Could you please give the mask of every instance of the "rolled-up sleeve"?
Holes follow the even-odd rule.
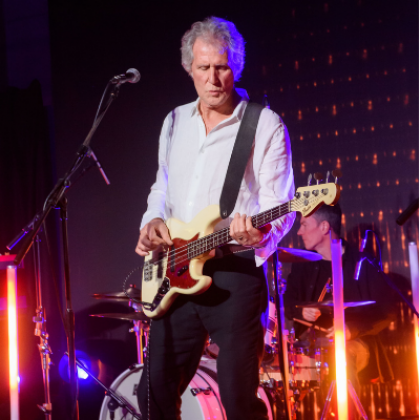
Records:
[[[158,218],[165,220],[165,204],[168,179],[168,151],[170,136],[170,131],[172,123],[172,116],[170,113],[165,119],[162,128],[159,140],[158,165],[158,169],[155,182],[152,186],[147,201],[147,209],[142,218],[140,229],[153,219]]]
[[[274,125],[274,132],[264,146],[263,155],[258,175],[260,211],[264,211],[280,205],[293,199],[295,190],[292,163],[292,157],[290,139],[286,128],[280,117],[268,110],[271,114],[269,120],[262,123],[269,125],[276,121]],[[295,219],[295,213],[290,213],[270,223],[272,226],[268,240],[263,248],[259,248],[255,250],[256,262],[259,267],[276,249],[278,243],[287,233],[291,228]],[[270,131],[269,126],[265,129]]]

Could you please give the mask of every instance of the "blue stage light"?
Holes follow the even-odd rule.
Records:
[[[68,363],[68,356],[64,354],[59,363],[59,372],[60,376],[64,381],[69,382]],[[91,360],[88,354],[82,351],[78,350],[76,352],[76,357],[87,369],[91,370],[92,366]],[[88,375],[83,369],[78,366],[77,369],[79,379],[84,380],[88,379]]]

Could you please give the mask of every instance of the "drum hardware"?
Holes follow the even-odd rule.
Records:
[[[198,394],[203,393],[205,395],[210,395],[211,391],[212,391],[210,387],[205,388],[207,389],[199,388],[191,388],[191,390],[190,390],[193,396],[197,396]]]
[[[277,247],[277,251],[278,261],[281,263],[298,263],[303,262],[318,261],[322,259],[321,255],[317,253],[309,251],[298,249],[289,248]]]
[[[276,326],[277,326],[276,316],[277,317],[274,298],[270,295],[268,317],[266,329],[264,337],[264,352],[263,356],[262,365],[271,364],[274,360],[276,355],[278,354],[276,349],[278,344],[278,341],[276,337],[277,330]]]
[[[41,405],[37,404],[37,406],[45,415],[46,420],[52,420],[52,405],[50,393],[50,372],[51,360],[50,356],[52,352],[49,342],[49,335],[46,326],[47,319],[46,314],[46,308],[43,307],[42,298],[41,254],[40,249],[40,238],[37,231],[33,240],[34,245],[33,250],[34,271],[35,283],[36,307],[35,315],[32,319],[35,325],[34,335],[39,337],[40,341],[38,347],[41,358],[41,366],[43,375],[44,397],[46,402]],[[40,216],[39,212],[28,225],[22,229],[23,233],[21,233],[10,242],[6,247],[10,250],[22,240],[28,232],[33,229]]]
[[[304,250],[289,248],[278,247],[276,252],[273,255],[273,279],[272,288],[274,292],[275,298],[270,298],[268,324],[264,339],[265,345],[265,352],[262,365],[262,373],[260,376],[260,383],[267,391],[271,393],[273,400],[276,404],[281,403],[285,412],[285,417],[289,420],[295,417],[296,412],[300,395],[300,391],[296,386],[290,375],[289,355],[288,344],[295,341],[294,330],[288,332],[285,328],[285,321],[283,296],[286,290],[286,282],[282,277],[282,263],[288,263],[317,261],[323,258],[319,254]],[[271,365],[277,358],[278,366]],[[269,379],[265,379],[267,374]],[[277,339],[280,335],[281,339]]]
[[[142,312],[134,312],[132,313],[115,313],[93,314],[88,315],[94,317],[106,318],[117,319],[121,320],[134,321],[139,321],[147,325],[149,324],[149,318]]]
[[[147,346],[147,342],[150,320],[142,311],[142,305],[133,301],[130,297],[140,299],[141,292],[135,285],[131,284],[130,285],[126,292],[103,293],[93,294],[92,296],[97,299],[103,299],[129,302],[129,306],[133,308],[136,312],[122,314],[120,313],[92,314],[90,316],[116,319],[132,321],[134,325],[128,332],[134,332],[136,336],[137,358],[138,363],[142,364],[144,362],[144,358]]]
[[[317,330],[323,332],[327,333],[328,331],[327,329],[323,328],[306,321],[300,319],[294,318],[293,317],[293,321]]]
[[[212,358],[215,359],[217,358],[220,350],[218,345],[209,337],[207,342],[205,350],[205,354],[206,354]]]
[[[308,303],[301,305],[296,305],[296,307],[303,308],[316,308],[320,309],[329,308],[333,308],[334,306],[333,301],[331,300],[327,300],[327,301]],[[374,304],[377,303],[374,301],[357,301],[353,302],[343,302],[345,310],[347,308],[356,307]]]
[[[350,396],[353,402],[360,417],[361,417],[365,420],[368,420],[368,416],[363,407],[350,380],[347,381],[348,391]],[[326,416],[327,416],[336,384],[336,380],[333,380],[331,383],[321,416],[320,420],[325,420]]]
[[[100,299],[111,300],[119,302],[120,301],[125,302],[130,301],[130,298],[123,292],[113,292],[111,293],[100,293],[92,294],[92,296],[96,299]],[[133,298],[134,299],[138,299],[138,301],[141,297],[141,292],[139,288],[138,288],[134,285],[130,284],[129,288],[126,290],[127,294]]]
[[[282,268],[278,252],[273,253],[273,277],[275,296],[275,306],[277,325],[277,336],[281,338],[277,342],[277,350],[279,370],[282,380],[282,387],[275,389],[275,393],[274,397],[276,401],[280,400],[284,401],[284,410],[286,419],[291,420],[294,416],[294,400],[289,396],[290,386],[289,381],[288,354],[287,343],[284,338],[285,330],[285,320],[283,294],[284,294],[286,287],[286,283],[284,279],[282,279]],[[288,257],[292,256],[295,257],[295,254],[281,247],[280,252],[283,262]]]

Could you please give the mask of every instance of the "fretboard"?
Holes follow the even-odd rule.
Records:
[[[188,243],[188,252],[187,250],[188,259],[191,259],[211,250],[228,243],[232,240],[232,238],[229,233],[230,231],[229,226],[192,242]],[[260,228],[277,219],[291,212],[290,200],[289,202],[260,213],[252,217],[252,224],[254,228]]]

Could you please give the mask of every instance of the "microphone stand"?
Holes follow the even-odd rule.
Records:
[[[67,346],[69,357],[69,367],[70,391],[72,404],[71,411],[71,418],[75,420],[79,420],[77,369],[75,347],[75,328],[74,330],[75,319],[71,299],[69,254],[68,250],[67,205],[67,198],[65,194],[67,189],[71,184],[71,177],[82,164],[86,157],[92,157],[104,176],[104,172],[91,149],[89,145],[94,134],[110,105],[118,96],[120,88],[120,83],[114,83],[112,78],[108,83],[102,96],[94,122],[85,140],[78,150],[76,158],[71,167],[66,173],[63,178],[60,178],[46,199],[42,212],[38,213],[33,220],[33,226],[31,232],[26,227],[23,229],[24,233],[19,235],[12,241],[14,245],[24,238],[22,245],[13,263],[19,265],[26,255],[33,244],[35,239],[41,227],[51,210],[59,207],[60,211],[62,237],[64,270],[65,296],[66,303],[65,316],[65,326],[67,338]],[[99,113],[103,99],[107,90],[112,84],[112,89],[108,100],[103,111]],[[108,181],[105,174],[105,181]]]
[[[368,261],[381,275],[382,277],[389,286],[395,291],[396,291],[401,298],[409,307],[415,315],[419,318],[419,313],[415,307],[403,294],[400,290],[393,282],[389,276],[383,271],[380,262],[375,258],[371,258],[367,255],[366,254],[363,258],[363,259]]]
[[[96,383],[102,387],[105,391],[106,396],[109,397],[108,406],[109,411],[110,409],[110,415],[111,419],[115,417],[115,410],[119,407],[127,412],[129,412],[134,419],[142,420],[142,416],[136,412],[135,408],[123,397],[119,395],[113,390],[109,388],[104,384],[97,378],[95,376],[83,363],[76,359],[76,364],[93,379]]]

